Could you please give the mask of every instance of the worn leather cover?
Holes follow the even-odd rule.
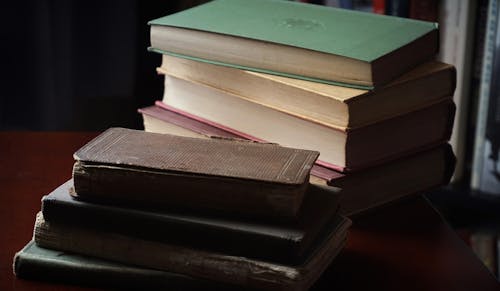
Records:
[[[75,160],[85,163],[91,163],[130,167],[137,167],[161,171],[166,171],[253,180],[276,183],[291,184],[303,184],[307,179],[311,168],[319,153],[314,151],[295,149],[282,147],[275,144],[267,144],[228,140],[216,138],[209,140],[162,134],[149,133],[142,131],[120,128],[111,128],[77,151],[74,155]]]
[[[347,219],[339,216],[320,234],[320,238],[315,244],[302,263],[295,266],[276,263],[239,256],[233,256],[217,252],[212,252],[184,246],[139,239],[110,232],[101,231],[93,228],[78,227],[70,224],[48,223],[40,212],[36,219],[34,233],[34,240],[41,247],[70,252],[142,267],[165,271],[190,276],[201,279],[206,279],[226,284],[232,284],[264,290],[307,290],[317,279],[343,248],[351,222]]]
[[[173,211],[153,211],[149,209],[136,209],[91,203],[72,198],[70,194],[74,181],[69,180],[42,199],[42,211],[45,219],[50,222],[61,223],[71,221],[72,225],[90,227],[140,238],[195,247],[201,249],[223,252],[227,254],[262,259],[269,261],[293,264],[300,261],[318,235],[336,215],[339,208],[340,198],[339,190],[333,187],[311,185],[308,189],[304,198],[297,223],[290,223],[286,224],[252,219],[241,219],[216,215],[203,215],[198,213]],[[108,222],[103,225],[102,221]]]
[[[275,144],[268,144],[218,138],[202,139],[151,133],[121,128],[111,128],[78,150],[74,155],[76,162],[73,169],[75,191],[79,197],[101,198],[120,203],[148,204],[156,206],[167,205],[262,216],[295,217],[302,201],[303,194],[307,188],[310,171],[319,154],[319,152],[282,147]]]

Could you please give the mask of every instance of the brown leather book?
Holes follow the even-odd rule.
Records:
[[[121,128],[110,128],[80,149],[74,154],[75,162],[73,170],[74,185],[76,194],[79,198],[105,201],[118,204],[177,207],[239,214],[244,215],[289,218],[295,218],[300,207],[304,193],[308,185],[310,171],[319,154],[319,152],[282,147],[275,144],[266,144],[222,138],[202,139],[146,132]]]

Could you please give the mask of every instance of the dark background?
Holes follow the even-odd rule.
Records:
[[[37,1],[10,1],[2,3],[0,55],[2,59],[0,98],[0,130],[100,130],[113,126],[142,128],[141,116],[135,110],[151,104],[162,97],[162,78],[156,75],[155,67],[160,65],[161,57],[146,50],[149,44],[149,29],[147,21],[199,4],[203,0],[166,1],[110,0],[102,1],[41,0]]]

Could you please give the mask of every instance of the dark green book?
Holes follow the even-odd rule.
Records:
[[[168,211],[163,210],[159,211],[135,209],[87,202],[75,199],[68,194],[72,191],[73,183],[71,179],[42,199],[42,211],[45,219],[50,222],[63,223],[117,233],[155,241],[185,245],[202,249],[221,252],[231,255],[243,256],[290,264],[301,262],[320,232],[334,219],[339,208],[340,196],[333,187],[310,185],[306,193],[298,222],[289,224],[279,223],[260,220],[238,219],[233,217],[206,215],[197,213]]]
[[[45,221],[41,212],[37,216],[34,232],[34,240],[39,246],[58,250],[62,250],[138,266],[182,274],[202,279],[251,288],[271,290],[307,290],[319,277],[332,261],[340,252],[345,244],[350,223],[348,219],[339,216],[323,231],[304,261],[297,265],[290,265],[277,263],[240,256],[232,256],[225,253],[206,251],[181,245],[170,244],[136,238],[91,228],[83,228],[75,225],[54,223]]]
[[[74,284],[92,287],[103,287],[123,289],[145,289],[186,290],[201,289],[206,290],[208,285],[217,288],[228,288],[228,286],[194,278],[184,275],[144,268],[137,267],[81,255],[43,248],[36,245],[34,241],[30,241],[24,248],[15,254],[13,264],[14,272],[17,277],[22,279],[37,280],[58,283]]]
[[[328,83],[339,83],[356,87],[370,88],[384,84],[435,55],[438,50],[438,35],[437,24],[428,22],[301,3],[277,0],[216,0],[181,12],[150,21],[151,29],[151,50],[158,52],[215,64],[303,79]]]

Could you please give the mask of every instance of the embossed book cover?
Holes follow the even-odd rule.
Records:
[[[157,207],[176,207],[233,213],[243,215],[266,216],[295,218],[308,184],[310,171],[319,153],[314,151],[282,147],[275,144],[267,144],[217,138],[209,139],[202,139],[146,132],[121,128],[111,128],[81,148],[74,154],[75,162],[73,170],[73,176],[76,195],[81,198],[106,201],[115,204],[141,204]]]

